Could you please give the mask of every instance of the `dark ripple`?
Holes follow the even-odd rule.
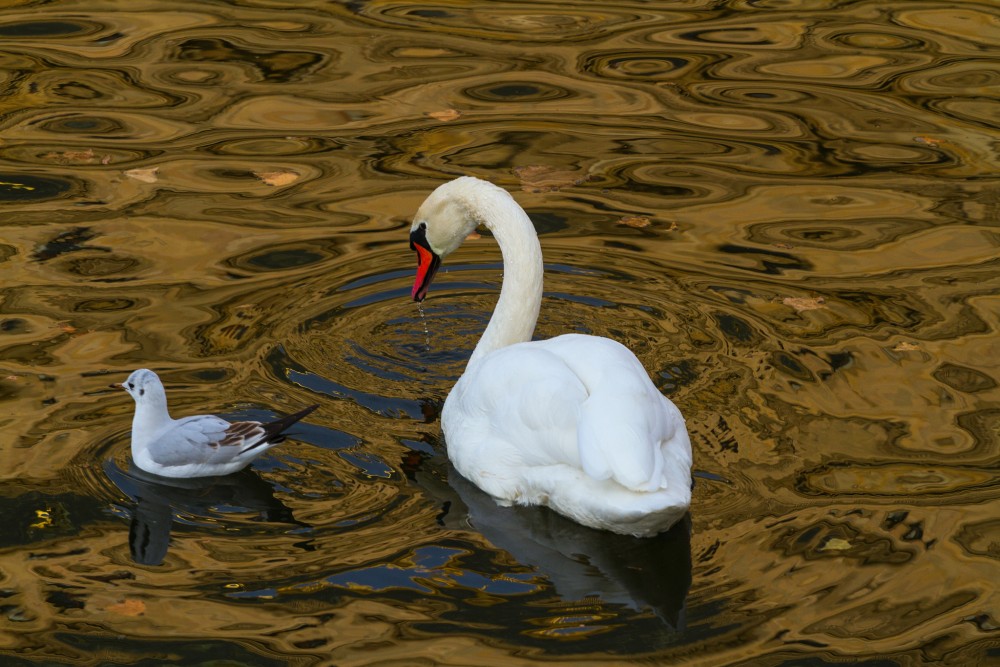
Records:
[[[86,133],[93,137],[101,135],[121,135],[127,131],[125,125],[121,120],[97,115],[75,114],[69,114],[47,120],[36,124],[43,131],[58,134],[65,134],[76,136]]]
[[[65,68],[43,68],[30,76],[28,86],[47,96],[54,106],[86,108],[104,107],[115,111],[124,107],[137,108],[168,108],[181,105],[191,99],[189,95],[178,94],[174,91],[153,88],[145,79],[143,71],[132,66],[118,70],[100,70],[87,72],[85,77]]]
[[[681,41],[689,41],[702,44],[718,44],[748,46],[775,46],[775,42],[757,27],[744,27],[716,28],[675,33],[675,38]]]
[[[25,38],[35,39],[49,37],[87,36],[105,29],[102,24],[90,21],[36,20],[38,21],[23,21],[4,23],[0,23],[0,36],[10,39]]]
[[[0,172],[0,202],[35,202],[62,198],[73,195],[81,189],[79,183],[68,178],[51,175],[47,176],[12,172]]]
[[[781,244],[797,247],[810,247],[844,251],[852,251],[876,247],[892,243],[904,237],[917,234],[930,228],[932,223],[919,221],[911,218],[870,220],[866,218],[857,220],[839,220],[834,223],[823,221],[795,221],[748,224],[745,228],[745,240],[755,243],[774,245]]]
[[[1000,105],[994,97],[977,97],[951,98],[932,101],[927,104],[928,108],[944,116],[983,127],[988,127],[994,122],[1000,110]]]
[[[933,504],[935,497],[961,495],[967,503],[978,497],[983,500],[994,492],[999,483],[987,468],[966,468],[955,466],[940,466],[899,462],[868,464],[850,461],[834,461],[800,473],[796,488],[801,493],[808,496],[827,495],[847,496],[900,497],[915,499],[922,504]]]
[[[818,101],[815,94],[806,87],[796,86],[777,86],[771,82],[740,82],[736,84],[732,82],[701,82],[688,87],[688,92],[697,99],[726,104],[738,103],[758,106],[807,104],[811,106],[816,105]]]
[[[526,81],[522,82],[514,81],[507,81],[502,84],[487,84],[465,89],[462,93],[475,100],[490,102],[533,102],[557,100],[575,97],[575,92],[552,85],[539,82]]]
[[[786,557],[796,557],[806,561],[823,560],[856,560],[863,564],[881,563],[899,565],[909,562],[921,551],[909,545],[899,546],[888,536],[868,533],[859,529],[849,520],[836,521],[827,519],[804,526],[793,526],[783,527],[780,536],[772,543],[771,548],[781,551]]]
[[[108,254],[106,255],[69,259],[54,267],[69,274],[83,278],[97,279],[113,277],[117,280],[125,279],[128,274],[136,273],[146,267],[141,260],[134,258]]]
[[[975,92],[984,93],[988,90],[1000,85],[1000,72],[996,71],[994,60],[974,58],[963,58],[954,62],[939,63],[936,67],[906,74],[900,78],[899,87],[902,91],[912,94],[946,95],[950,97],[958,91]]]
[[[636,51],[591,52],[581,56],[579,67],[582,73],[612,79],[646,81],[664,81],[675,80],[707,67],[722,60],[724,56],[704,54],[683,54],[672,51],[658,51],[647,49]]]
[[[111,298],[109,299],[86,299],[80,300],[67,308],[70,312],[109,312],[126,311],[136,309],[139,304],[136,300],[124,298]]]
[[[886,51],[905,50],[922,52],[931,47],[930,42],[925,38],[913,33],[900,31],[894,33],[876,29],[870,29],[854,26],[848,31],[839,31],[824,35],[824,39],[832,43],[842,45],[852,49],[867,49],[875,51]]]
[[[517,42],[546,42],[556,37],[561,40],[573,40],[586,39],[648,20],[649,16],[615,12],[613,8],[603,8],[600,12],[580,7],[570,14],[558,7],[548,12],[546,5],[527,12],[498,5],[488,5],[473,8],[451,4],[440,6],[426,5],[416,8],[387,5],[378,9],[378,20],[404,27],[444,34],[458,34],[490,39]],[[375,15],[366,7],[365,15]]]
[[[268,245],[267,247],[255,249],[249,252],[230,256],[222,263],[226,266],[251,273],[272,272],[282,272],[292,269],[311,266],[320,263],[331,262],[343,253],[337,249],[335,241],[327,239],[319,239],[311,242],[298,241],[289,243]]]
[[[175,60],[203,63],[238,63],[247,68],[257,72],[259,80],[266,82],[286,83],[300,80],[307,77],[312,71],[324,63],[328,56],[320,53],[301,51],[297,52],[285,50],[279,51],[266,50],[237,44],[225,39],[208,37],[188,40],[177,45],[172,56]]]
[[[274,136],[270,137],[262,136],[248,137],[239,137],[220,141],[200,147],[206,153],[223,156],[256,157],[271,155],[276,156],[297,156],[316,155],[343,149],[342,145],[316,137]]]
[[[996,380],[988,375],[975,369],[951,363],[945,363],[934,370],[933,377],[939,381],[959,391],[974,393],[994,389],[998,386]]]

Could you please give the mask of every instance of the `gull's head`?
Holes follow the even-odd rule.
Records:
[[[505,191],[490,183],[473,177],[461,177],[437,187],[419,207],[410,230],[410,247],[417,253],[417,273],[411,296],[416,301],[423,301],[443,258],[458,248],[466,238],[484,219],[491,207],[491,202],[498,192],[508,196]]]
[[[127,379],[119,386],[132,396],[138,405],[148,404],[165,401],[165,390],[157,374],[147,369],[140,369],[131,373]]]

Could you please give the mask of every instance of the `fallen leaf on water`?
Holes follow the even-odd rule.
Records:
[[[77,331],[76,327],[70,324],[69,321],[58,321],[51,324],[50,323],[50,327],[57,328],[66,333],[71,334]]]
[[[523,191],[540,192],[554,191],[564,187],[582,184],[588,180],[589,176],[585,175],[581,176],[575,172],[562,170],[546,165],[531,165],[514,168],[513,171],[520,180]]]
[[[118,603],[110,605],[105,609],[107,611],[127,616],[138,616],[143,614],[146,609],[146,604],[141,600],[127,598]]]
[[[651,224],[649,218],[642,216],[624,216],[617,221],[617,224],[637,228],[643,228],[647,227]]]
[[[781,242],[776,242],[778,243],[771,244],[775,247],[783,249],[791,249],[795,247],[790,244]]]
[[[140,168],[128,170],[124,172],[125,176],[146,183],[155,183],[158,179],[158,167],[152,168]]]
[[[110,154],[105,154],[101,159],[101,164],[104,165],[110,164],[112,157]]]
[[[893,349],[893,351],[915,351],[921,349],[916,345],[905,341],[897,344]]]
[[[922,136],[914,136],[914,141],[925,144],[930,146],[935,147],[939,145],[945,141],[943,140],[930,137]]]
[[[849,541],[839,538],[831,538],[824,543],[820,550],[825,551],[831,550],[836,551],[848,550],[853,547]]]
[[[88,162],[94,159],[95,155],[92,149],[88,149],[84,151],[67,151],[59,153],[55,152],[46,153],[41,157],[48,159],[53,159],[59,162]]]
[[[447,109],[442,111],[428,112],[426,115],[437,120],[446,122],[455,120],[462,116],[461,112],[455,109]]]
[[[254,171],[254,175],[266,184],[271,186],[278,187],[290,184],[299,178],[299,174],[293,171],[287,170],[278,170],[280,171],[262,172]]]
[[[810,298],[806,297],[785,297],[782,301],[782,303],[793,308],[798,312],[826,308],[825,303],[825,299],[821,297]]]

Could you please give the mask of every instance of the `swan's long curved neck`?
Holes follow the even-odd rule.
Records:
[[[477,221],[491,230],[501,250],[503,258],[503,280],[499,299],[486,329],[479,341],[470,359],[469,364],[497,349],[513,344],[530,340],[534,331],[541,302],[543,287],[543,261],[540,245],[534,228],[527,214],[507,193],[493,198],[487,207],[476,212]]]

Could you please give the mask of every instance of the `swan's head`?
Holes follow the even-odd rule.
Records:
[[[410,230],[410,246],[417,254],[417,273],[411,296],[416,301],[423,301],[443,258],[458,248],[470,233],[482,222],[491,206],[491,198],[499,193],[509,198],[507,192],[488,182],[472,177],[461,177],[437,187],[419,207]]]
[[[125,382],[119,385],[111,385],[123,389],[132,396],[137,405],[141,405],[165,402],[166,400],[164,387],[156,373],[147,369],[140,369],[131,373]]]

